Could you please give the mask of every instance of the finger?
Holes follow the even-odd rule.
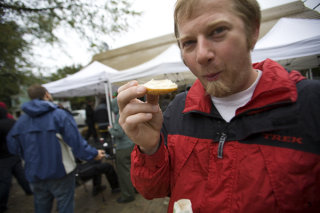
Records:
[[[135,114],[127,117],[126,122],[127,127],[130,129],[136,128],[137,126],[137,124],[147,122],[151,120],[153,116],[153,114],[151,113],[137,113],[139,114]]]
[[[152,105],[157,105],[159,101],[159,95],[147,95],[147,103],[154,104]]]
[[[137,84],[139,83],[135,80],[131,81],[123,85],[118,88],[118,93],[119,93],[129,88],[130,87],[139,85]]]
[[[143,97],[146,93],[147,91],[145,87],[143,86],[139,86],[131,85],[131,88],[130,86],[126,87],[128,86],[122,88],[117,97],[118,104],[119,108],[120,113],[121,112],[123,108],[133,100],[134,100],[137,98]],[[125,88],[127,89],[124,89]]]
[[[126,118],[127,117],[135,114],[142,113],[156,113],[159,111],[159,107],[158,105],[154,105],[152,104],[139,101],[132,101],[123,109],[121,115],[119,116],[123,116],[125,120]]]

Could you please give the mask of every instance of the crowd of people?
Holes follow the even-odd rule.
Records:
[[[24,113],[15,121],[12,115],[7,112],[5,105],[1,104],[0,112],[1,142],[1,151],[0,162],[1,172],[0,179],[1,213],[6,211],[12,178],[14,175],[27,195],[33,195],[35,212],[43,213],[52,211],[53,205],[53,200],[57,201],[57,211],[69,213],[74,211],[74,199],[75,187],[88,181],[92,181],[92,195],[95,196],[105,190],[106,186],[102,184],[102,178],[104,175],[111,188],[111,193],[121,193],[117,203],[126,203],[134,200],[134,193],[129,198],[127,193],[128,183],[133,188],[130,179],[130,167],[128,173],[123,172],[123,168],[114,168],[113,164],[104,160],[107,152],[103,149],[98,149],[93,145],[84,140],[92,135],[97,141],[97,135],[95,128],[91,130],[91,135],[81,136],[76,123],[70,112],[62,107],[53,103],[52,95],[41,85],[35,84],[28,88],[29,101],[23,104],[21,108]],[[106,131],[108,131],[108,121],[105,115],[103,125]],[[120,167],[122,160],[117,160],[117,164]],[[130,160],[125,164],[130,166]],[[125,181],[124,183],[122,175],[125,175]],[[118,134],[115,138],[122,138]],[[101,112],[99,112],[100,119],[101,121]],[[88,125],[91,120],[87,120]]]
[[[111,109],[116,117],[114,124],[109,122],[104,100],[95,109],[91,101],[86,105],[88,132],[83,138],[80,134],[71,114],[53,104],[51,94],[41,85],[33,85],[27,90],[31,100],[21,106],[24,113],[16,122],[12,120],[4,107],[0,108],[1,123],[1,152],[0,165],[6,172],[1,174],[1,208],[5,211],[9,187],[2,183],[10,183],[13,174],[27,194],[34,195],[35,212],[51,212],[52,202],[56,198],[58,212],[73,212],[75,184],[84,181],[93,180],[92,195],[96,195],[106,189],[101,183],[101,176],[105,175],[114,193],[120,192],[118,203],[134,202],[136,190],[147,199],[170,197],[168,212],[174,212],[175,203],[183,199],[190,201],[191,207],[190,212],[320,212],[320,136],[318,130],[320,126],[320,113],[318,109],[320,98],[320,81],[307,79],[295,70],[287,70],[276,62],[269,59],[252,65],[251,53],[258,39],[261,19],[260,6],[256,0],[177,0],[174,12],[174,30],[183,62],[197,78],[191,88],[176,95],[165,109],[159,105],[159,96],[147,94],[147,90],[136,81],[132,81],[118,88],[118,96],[111,101]],[[96,143],[99,135],[96,131],[96,125],[109,135],[108,149],[98,149],[87,143],[91,136]],[[113,153],[115,147],[115,166],[103,161],[107,152]],[[99,109],[99,116],[94,115]],[[23,169],[21,159],[25,162]]]

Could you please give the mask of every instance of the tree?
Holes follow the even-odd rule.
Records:
[[[75,73],[82,69],[82,65],[73,65],[71,66],[67,66],[63,68],[58,69],[56,73],[51,74],[50,76],[46,78],[46,81],[51,82],[51,81],[55,81],[63,78],[67,76],[68,75],[74,74]]]
[[[61,79],[77,72],[82,69],[82,65],[74,65],[70,66],[66,66],[62,68],[57,70],[57,72],[46,78],[45,77],[45,81],[49,81],[49,82]],[[83,107],[87,101],[88,100],[93,98],[91,97],[75,97],[71,98],[65,98],[67,99],[62,98],[62,100],[66,100],[70,101],[73,110],[74,109],[79,109],[83,108]]]
[[[129,26],[129,18],[140,15],[140,13],[130,9],[131,5],[130,0],[93,0],[95,1],[80,0],[76,1],[72,0],[0,0],[0,71],[1,83],[6,83],[1,85],[0,96],[1,100],[6,99],[8,102],[10,96],[18,93],[19,84],[27,84],[29,78],[25,79],[25,75],[28,73],[29,77],[35,77],[30,72],[33,67],[40,66],[32,63],[32,45],[47,43],[52,45],[59,43],[59,37],[57,33],[59,29],[63,29],[76,32],[85,41],[89,42],[91,50],[99,51],[105,47],[105,42],[103,38],[110,37],[127,30]]]
[[[13,21],[17,23],[24,32],[27,40],[31,41],[38,40],[50,43],[55,43],[58,39],[58,38],[54,31],[60,27],[74,30],[86,40],[90,42],[92,47],[103,47],[104,43],[101,37],[109,36],[128,30],[128,18],[130,17],[139,15],[141,13],[131,10],[130,11],[131,3],[127,0],[97,0],[93,1],[81,0],[76,1],[72,0],[4,0],[0,0],[0,7],[3,13],[2,21],[7,22]]]
[[[15,22],[1,23],[0,21],[0,34],[1,32],[0,41],[0,96],[0,100],[5,102],[9,106],[11,105],[10,96],[19,93],[20,85],[24,84],[34,77],[33,74],[25,69],[28,65],[23,53],[28,46],[26,42],[22,39],[23,33],[19,27]],[[22,69],[25,72],[21,72]]]

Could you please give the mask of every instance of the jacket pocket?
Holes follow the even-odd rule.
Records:
[[[209,147],[212,140],[207,140],[185,136],[177,135],[169,135],[168,138],[168,144],[167,144],[170,155],[170,167],[172,176],[171,179],[171,186],[173,186],[180,177],[180,176],[185,174],[184,171],[188,171],[188,175],[193,176],[206,176],[208,171]],[[187,178],[182,176],[182,179],[189,179]]]
[[[284,212],[320,212],[320,199],[318,195],[320,191],[320,163],[319,165],[320,158],[318,155],[286,148],[280,148],[260,145],[268,172],[275,197],[280,208]]]

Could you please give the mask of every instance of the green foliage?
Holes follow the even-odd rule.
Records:
[[[57,72],[52,74],[47,78],[45,79],[49,82],[58,80],[63,78],[67,76],[68,75],[69,75],[73,74],[82,69],[82,65],[73,65],[71,66],[67,66],[63,68],[57,70]]]
[[[0,90],[0,100],[10,104],[10,96],[18,94],[21,86],[27,87],[34,82],[41,83],[42,81],[55,80],[62,77],[65,74],[70,74],[68,70],[60,71],[52,75],[49,79],[45,79],[41,76],[36,76],[30,71],[39,65],[32,64],[32,45],[39,44],[55,44],[59,42],[59,38],[56,34],[58,29],[64,29],[68,32],[75,31],[84,41],[88,41],[92,51],[101,51],[104,47],[104,39],[107,37],[112,37],[121,32],[128,30],[129,26],[129,18],[140,15],[140,13],[130,9],[131,5],[130,0],[96,0],[94,1],[80,0],[0,0],[0,81],[1,85]]]
[[[0,3],[0,8],[4,14],[2,18],[6,22],[14,21],[21,27],[31,40],[40,40],[49,43],[53,43],[57,41],[57,36],[54,31],[60,27],[66,29],[70,29],[74,30],[84,39],[94,45],[92,46],[102,47],[103,42],[101,38],[114,35],[127,30],[129,26],[129,17],[140,15],[140,13],[130,9],[131,5],[130,0],[120,0],[116,1],[110,0],[97,0],[93,1],[81,0],[76,1],[72,0],[15,0],[2,0]]]
[[[57,72],[46,78],[45,77],[45,81],[49,82],[58,80],[68,76],[77,72],[82,69],[82,65],[74,65],[70,66],[67,66],[63,68],[57,70]],[[73,110],[78,109],[83,109],[88,100],[94,100],[94,97],[75,97],[73,98],[61,99],[62,101],[66,101],[66,100],[70,101],[71,106]],[[59,101],[58,99],[57,101]]]
[[[14,95],[19,94],[20,90],[26,88],[35,83],[44,83],[44,81],[40,78],[36,76],[30,71],[25,71],[24,73],[20,72],[9,72],[2,70],[1,69],[0,76],[0,100],[6,103],[9,108],[11,107],[11,96]]]
[[[15,22],[11,21],[10,22],[4,23],[0,23],[0,34],[1,32],[0,41],[0,64],[2,72],[4,70],[3,69],[7,72],[11,70],[15,70],[18,66],[22,66],[24,62],[25,64],[27,60],[23,57],[23,53],[28,46],[27,42],[23,39],[23,35],[24,33],[21,29]]]
[[[10,96],[19,93],[20,87],[21,84],[27,85],[32,84],[33,80],[37,79],[31,72],[27,70],[29,66],[27,61],[23,54],[28,45],[22,37],[24,33],[15,22],[9,21],[11,22],[4,23],[0,22],[0,80],[0,100],[5,102],[9,106],[11,105]]]

